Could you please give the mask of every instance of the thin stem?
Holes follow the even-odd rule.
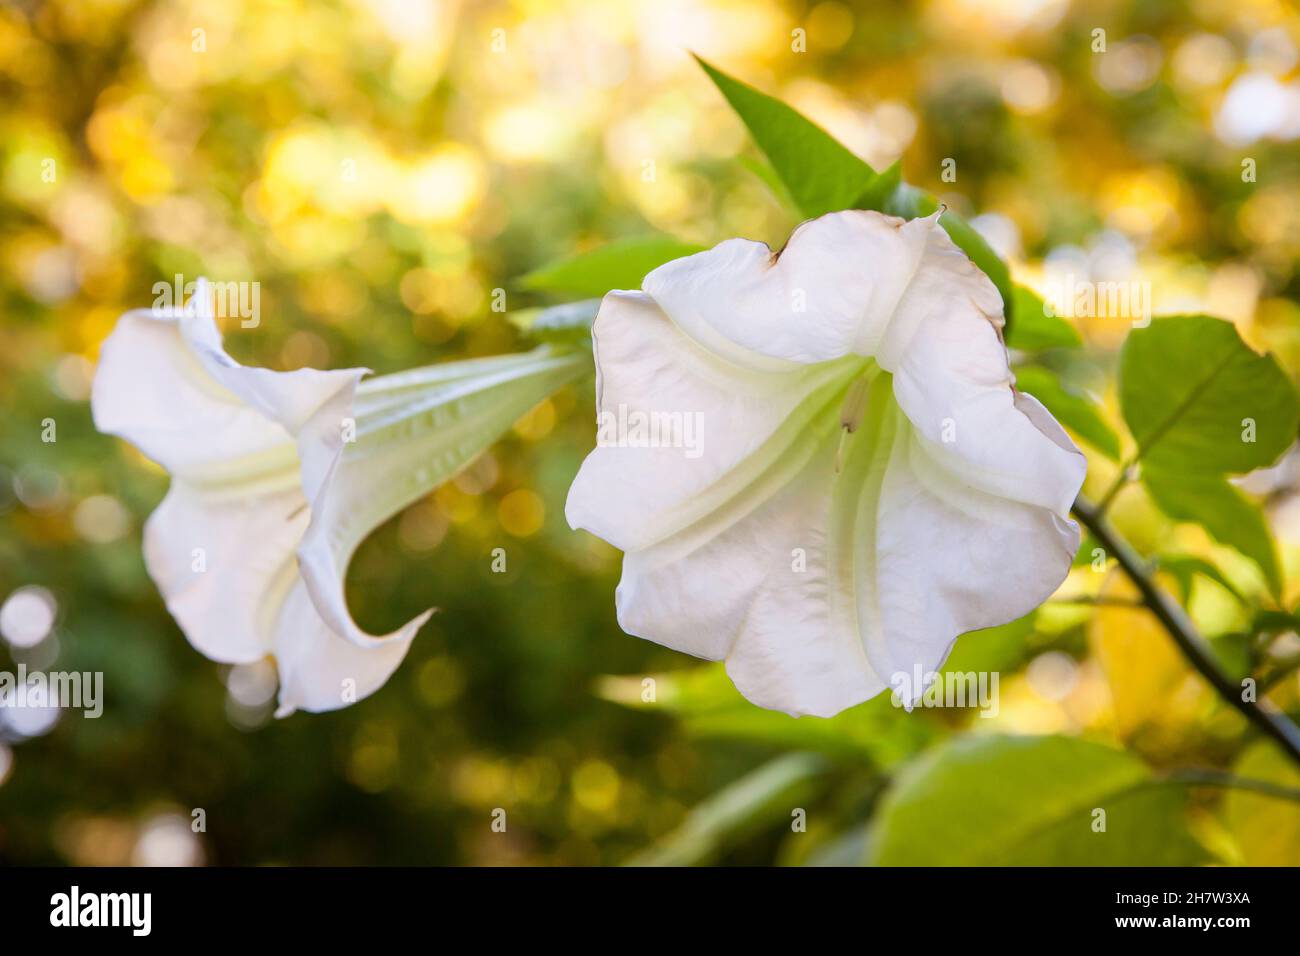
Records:
[[[1160,622],[1186,658],[1223,699],[1246,717],[1248,721],[1282,747],[1291,759],[1300,765],[1300,729],[1264,700],[1246,701],[1240,688],[1220,670],[1210,650],[1184,610],[1153,582],[1148,564],[1107,522],[1097,506],[1081,496],[1074,502],[1074,513],[1106,552],[1115,557],[1121,568],[1137,588],[1144,602]]]
[[[1193,786],[1245,790],[1276,798],[1300,803],[1300,788],[1289,787],[1271,781],[1240,777],[1225,771],[1196,768],[1172,771],[1161,779],[1164,782]]]
[[[1273,670],[1258,680],[1261,691],[1270,689],[1292,674],[1300,668],[1300,653],[1283,659],[1276,664]]]

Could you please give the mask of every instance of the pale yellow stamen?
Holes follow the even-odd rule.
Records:
[[[863,376],[854,380],[847,391],[840,415],[842,428],[835,458],[835,470],[837,474],[841,471],[845,444],[849,435],[855,432],[861,423],[866,410],[868,393],[871,382],[871,376]]]

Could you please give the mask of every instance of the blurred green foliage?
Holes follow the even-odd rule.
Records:
[[[1123,599],[1113,575],[1092,571],[1087,542],[1063,598],[1029,619],[961,640],[948,669],[1001,671],[1000,713],[893,707],[887,694],[828,721],[791,719],[744,703],[720,671],[620,633],[612,611],[618,553],[563,523],[566,487],[593,440],[590,385],[560,391],[464,475],[381,528],[352,561],[349,596],[361,624],[380,633],[434,603],[440,609],[385,690],[344,712],[274,721],[234,677],[186,645],[143,569],[139,534],[167,479],[127,446],[93,432],[86,401],[97,348],[116,317],[176,274],[261,282],[262,323],[227,327],[227,345],[242,361],[277,368],[365,365],[383,371],[524,347],[523,310],[602,292],[606,280],[546,266],[652,235],[676,238],[614,259],[625,285],[662,253],[744,235],[779,246],[804,213],[839,197],[789,176],[809,154],[760,153],[687,50],[781,98],[847,145],[832,167],[885,172],[850,198],[875,206],[932,196],[1015,280],[1011,346],[1034,353],[1026,385],[1094,449],[1089,489],[1099,494],[1114,473],[1122,422],[1114,372],[1130,316],[1040,321],[1039,296],[1060,272],[1151,280],[1158,310],[1222,315],[1293,380],[1300,366],[1300,157],[1285,118],[1260,126],[1261,99],[1230,109],[1243,77],[1295,85],[1296,15],[1281,2],[909,2],[496,3],[257,0],[24,2],[0,10],[0,599],[26,585],[46,588],[59,609],[53,634],[35,646],[0,649],[0,665],[104,671],[107,705],[98,721],[70,713],[37,737],[0,742],[0,861],[29,863],[201,860],[211,863],[821,863],[974,861],[979,854],[947,853],[941,828],[1017,819],[1054,837],[1029,844],[1036,862],[1127,861],[1060,833],[1032,784],[1051,775],[1092,799],[1190,763],[1294,784],[1294,774],[1209,693]],[[1232,590],[1264,602],[1266,581],[1248,558],[1163,515],[1136,485],[1116,499],[1115,519],[1142,550],[1162,553],[1204,632],[1236,640],[1243,664],[1267,670],[1277,706],[1300,711],[1293,620],[1265,632]],[[1164,861],[1300,862],[1296,805],[1257,795],[1154,785],[1140,796],[1157,828],[1117,829]],[[1247,492],[1279,542],[1282,601],[1297,599],[1297,476],[1284,469]],[[509,550],[509,574],[490,573],[490,551]],[[204,810],[206,832],[187,837],[193,810]],[[493,809],[508,811],[506,833],[491,831]],[[506,290],[507,314],[490,310],[495,289]]]

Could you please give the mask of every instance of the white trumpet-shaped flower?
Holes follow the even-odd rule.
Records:
[[[279,714],[337,709],[376,691],[399,665],[428,611],[386,636],[367,635],[352,619],[344,596],[344,576],[351,554],[372,529],[462,468],[532,406],[585,370],[583,358],[540,350],[527,354],[450,363],[363,381],[367,369],[275,371],[241,366],[224,352],[206,286],[201,282],[189,308],[127,312],[103,346],[91,396],[96,428],[126,438],[171,474],[171,487],[145,526],[145,563],[174,617],[194,647],[216,662],[249,663],[273,655],[280,674]]]
[[[1068,512],[1084,476],[1086,461],[1038,401],[1015,390],[1002,337],[1002,302],[994,286],[949,239],[934,217],[907,222],[872,212],[848,210],[802,224],[779,254],[760,243],[737,239],[660,267],[645,277],[642,292],[612,292],[604,300],[594,326],[600,441],[575,478],[566,508],[570,524],[591,531],[626,553],[615,605],[625,631],[703,658],[721,660],[742,694],[759,705],[792,713],[828,716],[877,694],[903,676],[936,671],[961,633],[1014,620],[1046,599],[1066,576],[1080,538]],[[695,449],[682,449],[674,423],[695,415]],[[907,681],[909,705],[925,689]]]

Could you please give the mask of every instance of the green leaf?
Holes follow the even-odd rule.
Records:
[[[1142,482],[1160,510],[1175,520],[1199,524],[1220,543],[1236,549],[1259,566],[1272,592],[1280,594],[1282,582],[1276,546],[1261,510],[1221,475],[1166,471],[1147,464],[1142,470]]]
[[[799,213],[798,207],[785,185],[770,164],[761,158],[746,156],[741,156],[738,160],[741,166],[748,170],[766,186],[782,207],[797,214]]]
[[[893,705],[888,689],[871,700],[826,719],[795,717],[753,706],[734,687],[721,664],[709,664],[653,677],[654,700],[646,700],[646,676],[606,677],[601,681],[597,692],[607,700],[644,710],[666,712],[678,718],[687,732],[696,737],[750,741],[783,748],[815,751],[840,757],[868,759],[877,766],[888,767],[914,755],[938,737],[938,725],[920,708],[911,713]]]
[[[1262,609],[1257,612],[1252,622],[1252,632],[1256,634],[1278,634],[1293,630],[1300,631],[1300,606],[1294,611],[1290,611],[1274,609]]]
[[[1243,604],[1248,603],[1245,597],[1235,585],[1215,566],[1202,558],[1191,555],[1160,555],[1157,560],[1159,569],[1172,575],[1178,583],[1184,605],[1190,600],[1193,580],[1196,575],[1202,576],[1216,583]]]
[[[633,866],[687,866],[711,861],[728,844],[738,840],[746,834],[780,820],[789,823],[791,812],[815,792],[816,779],[827,769],[823,758],[813,754],[792,752],[767,763],[719,791],[691,810],[680,827],[627,862]]]
[[[1239,681],[1251,675],[1252,667],[1252,649],[1249,635],[1237,632],[1231,632],[1213,636],[1208,639],[1209,646],[1217,661],[1221,670],[1233,681]]]
[[[905,769],[880,803],[870,856],[876,865],[1190,865],[1207,857],[1187,830],[1184,814],[1185,792],[1181,787],[1157,784],[1148,768],[1131,754],[1092,742],[1068,737],[967,736],[928,752]],[[1105,810],[1105,832],[1096,832],[1097,810]]]
[[[570,342],[582,340],[590,336],[592,326],[600,305],[600,299],[589,299],[542,308],[532,308],[515,311],[508,314],[508,320],[521,331],[540,341],[547,342]]]
[[[1016,387],[1037,398],[1060,423],[1070,429],[1080,438],[1112,460],[1119,460],[1120,444],[1117,434],[1104,419],[1096,403],[1083,395],[1068,391],[1053,371],[1040,366],[1018,366],[1016,370]]]
[[[1032,290],[1022,285],[1015,285],[1012,292],[1012,301],[1009,305],[1009,315],[1015,319],[1008,322],[1005,338],[1008,347],[1024,351],[1036,351],[1054,348],[1076,348],[1082,345],[1082,339],[1075,326],[1063,318],[1049,313],[1042,298]]]
[[[697,60],[744,123],[801,214],[811,219],[829,212],[854,208],[872,209],[907,218],[930,215],[940,207],[935,197],[902,182],[899,162],[880,174],[827,132],[784,103],[724,73],[697,56]],[[1013,286],[1008,268],[978,232],[956,214],[947,210],[940,220],[948,235],[995,284],[1003,298],[1009,326],[1014,326]]]
[[[1249,349],[1230,322],[1200,315],[1161,318],[1130,334],[1121,352],[1119,390],[1122,413],[1137,443],[1139,459],[1168,472],[1241,473],[1272,464],[1295,439],[1300,418],[1295,390],[1272,356],[1262,356]]]
[[[519,278],[520,285],[528,289],[599,298],[612,289],[639,289],[646,274],[666,262],[702,251],[702,247],[661,234],[617,240],[587,252],[546,265]]]
[[[701,58],[696,59],[744,123],[804,216],[814,218],[829,212],[850,208],[871,185],[877,174],[871,167],[824,130],[784,103],[722,72]]]
[[[902,187],[901,174],[901,160],[894,163],[887,169],[879,174],[853,204],[853,208],[881,211],[891,203],[895,194]]]
[[[1121,353],[1119,386],[1122,413],[1138,445],[1137,459],[1143,461],[1142,480],[1156,505],[1172,519],[1200,524],[1218,541],[1236,549],[1259,565],[1273,594],[1281,593],[1281,575],[1275,546],[1269,528],[1258,508],[1222,476],[1226,472],[1244,472],[1273,463],[1295,439],[1300,415],[1295,389],[1271,356],[1257,354],[1242,341],[1233,324],[1203,315],[1156,319],[1149,327],[1131,333]]]

